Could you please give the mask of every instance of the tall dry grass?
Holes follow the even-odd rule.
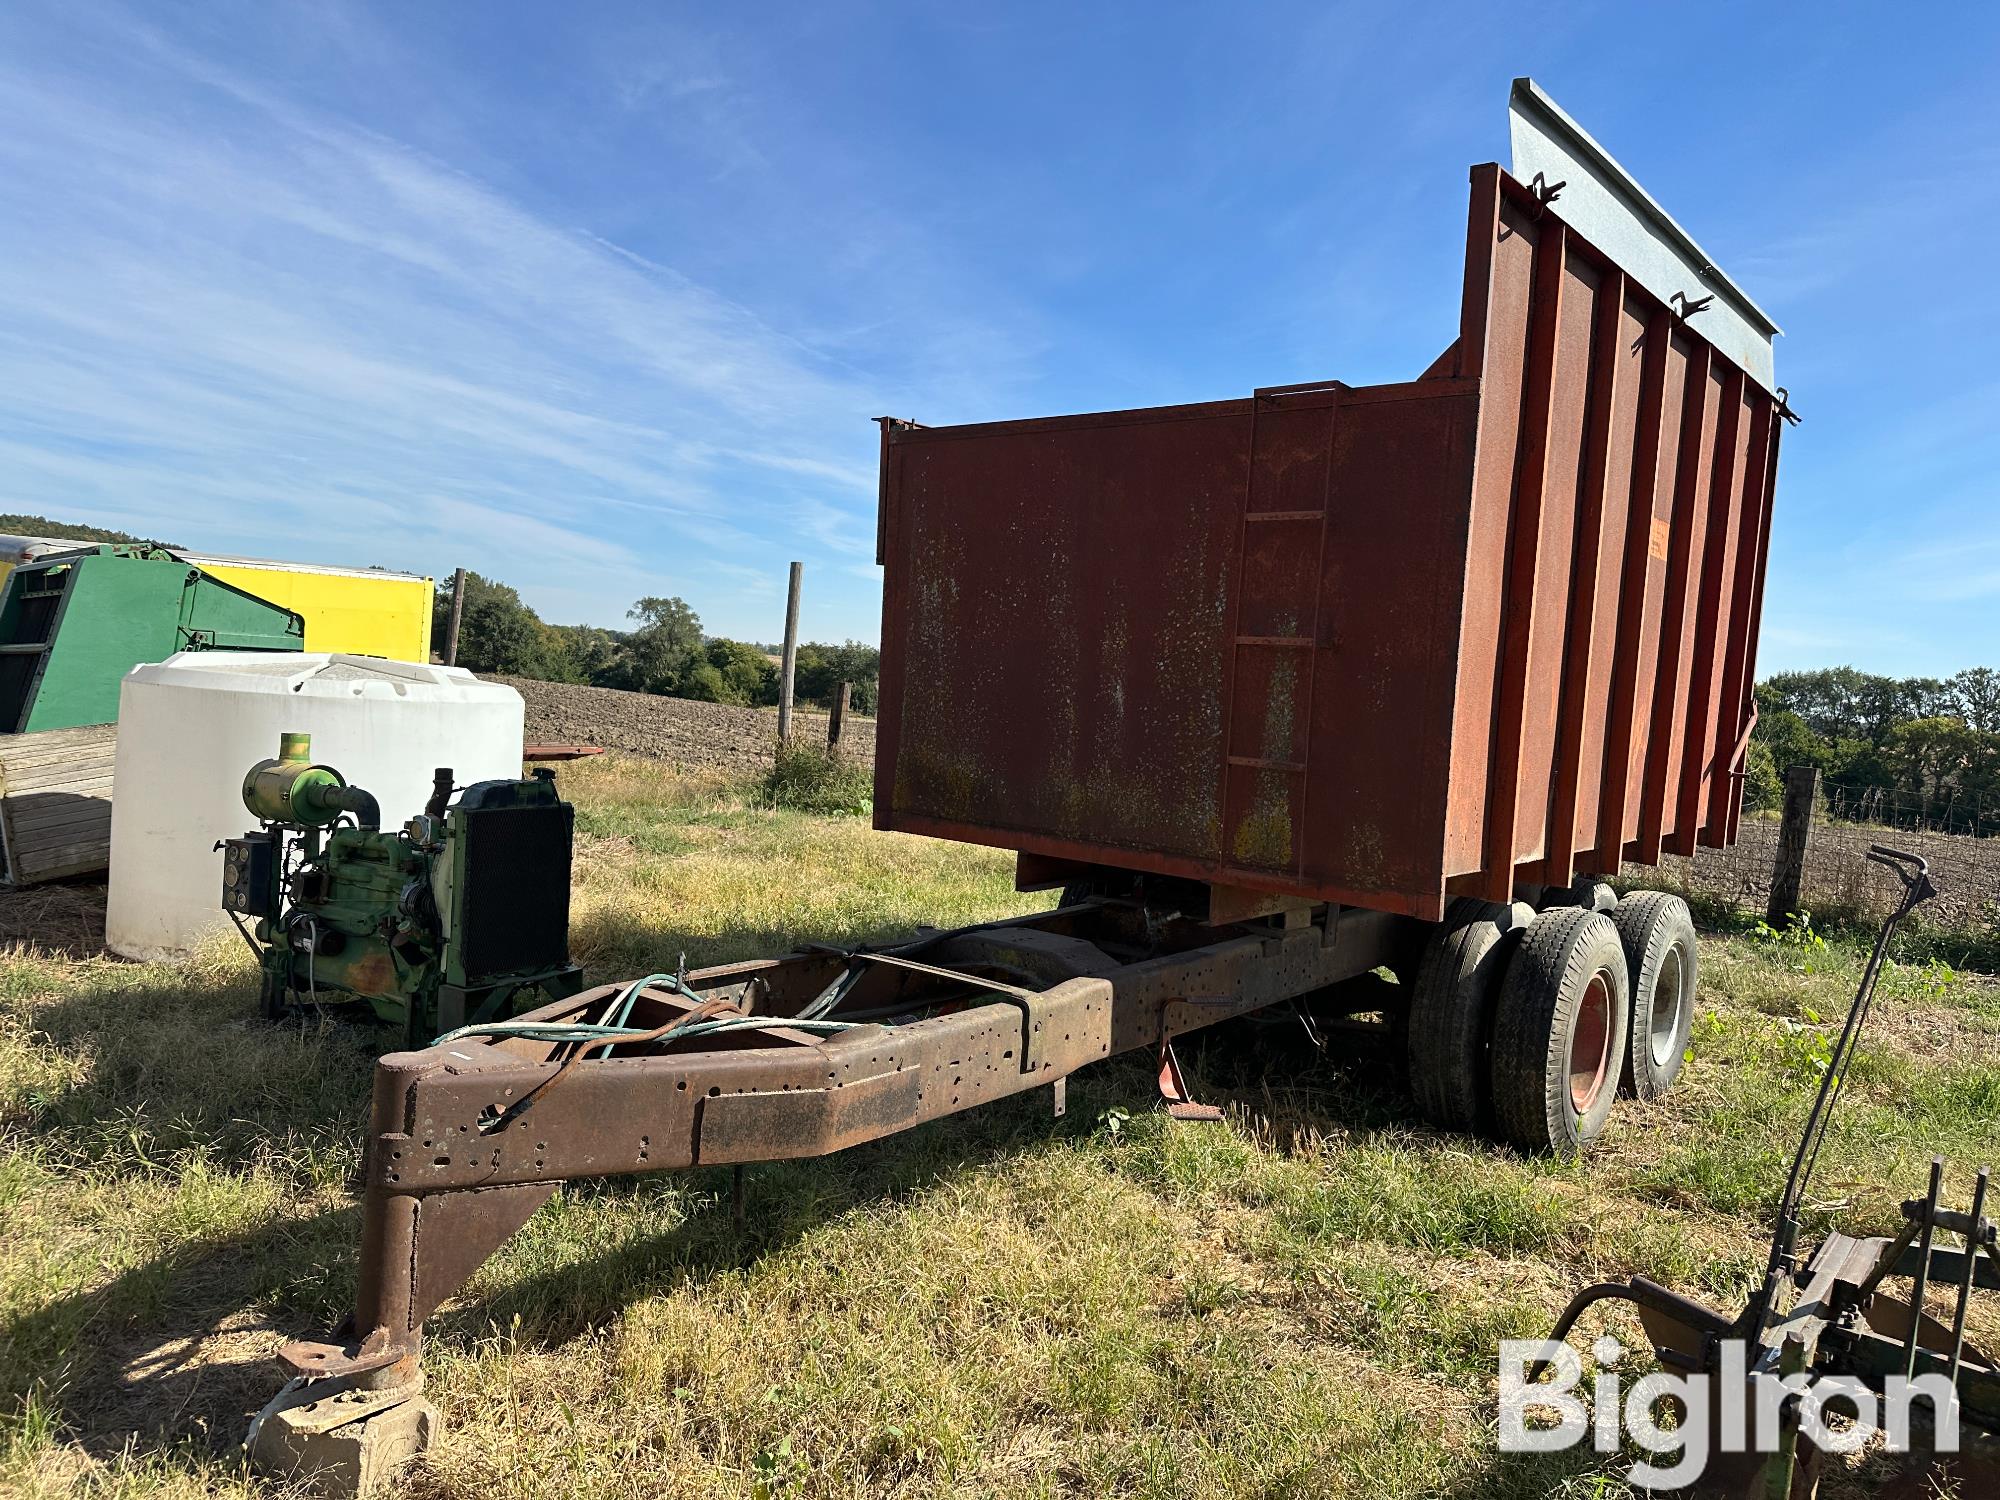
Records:
[[[1696,1057],[1667,1101],[1622,1107],[1603,1149],[1582,1165],[1541,1161],[1419,1127],[1378,1042],[1358,1038],[1316,1053],[1293,1022],[1253,1018],[1185,1048],[1198,1089],[1229,1108],[1223,1126],[1178,1126],[1156,1113],[1144,1064],[1114,1061],[1077,1076],[1062,1120],[1038,1094],[826,1160],[753,1168],[740,1230],[716,1172],[568,1185],[430,1326],[429,1386],[447,1426],[406,1490],[416,1496],[1591,1496],[1624,1494],[1613,1460],[1506,1460],[1493,1451],[1490,1406],[1498,1338],[1542,1331],[1577,1285],[1638,1272],[1728,1305],[1753,1278],[1784,1155],[1816,1088],[1825,1039],[1859,965],[1852,942],[1811,946],[1733,934],[1706,942]],[[259,1022],[246,957],[227,935],[188,966],[131,965],[16,940],[0,972],[0,1493],[33,1497],[257,1495],[230,1445],[278,1378],[269,1358],[279,1336],[331,1327],[351,1297],[356,1217],[352,1194],[376,1028],[342,1016]],[[903,931],[1024,911],[1006,854],[874,832],[861,820],[769,811],[735,788],[611,757],[563,775],[580,812],[574,905],[578,951],[595,979]],[[1991,980],[1912,963],[1887,975],[1878,1029],[1829,1152],[1820,1221],[1880,1233],[1942,1150],[1958,1187],[2000,1142],[2000,991]]]

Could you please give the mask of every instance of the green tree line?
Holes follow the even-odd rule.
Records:
[[[1877,812],[1896,818],[2000,835],[2000,670],[1973,667],[1948,678],[1890,678],[1841,667],[1773,675],[1757,687],[1759,717],[1751,748],[1747,799],[1751,806],[1776,806],[1782,772],[1793,765],[1812,765],[1851,802],[1863,792],[1873,793]]]
[[[54,520],[37,514],[19,513],[0,513],[0,535],[5,535],[96,543],[136,543],[153,540],[122,531]],[[178,548],[178,543],[156,541],[156,545]]]
[[[695,611],[678,597],[644,597],[627,612],[633,628],[621,632],[586,625],[552,625],[541,620],[512,587],[468,572],[459,638],[458,664],[476,672],[598,686],[735,705],[760,706],[778,702],[778,667],[771,652],[756,644],[705,635]],[[800,645],[793,678],[799,702],[829,704],[843,680],[852,684],[851,706],[859,713],[875,712],[880,652],[874,647],[850,640],[842,644],[808,643]],[[449,574],[437,590],[433,627],[434,646],[442,651],[453,601]]]

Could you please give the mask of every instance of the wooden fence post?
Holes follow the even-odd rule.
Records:
[[[844,718],[849,706],[851,690],[851,682],[843,681],[839,684],[831,705],[828,722],[827,745],[829,753],[837,752],[844,727]]]
[[[778,737],[781,744],[789,744],[794,702],[794,685],[797,650],[798,622],[802,582],[802,563],[794,560],[790,566],[787,614],[782,650],[778,729]]]
[[[454,576],[452,599],[443,654],[443,664],[455,667],[458,649],[464,602],[466,571],[463,567],[456,569]]]
[[[1789,927],[1802,906],[1801,896],[1811,834],[1812,817],[1820,776],[1818,767],[1794,766],[1786,771],[1782,817],[1771,884],[1766,919],[1770,926],[1781,929]]]

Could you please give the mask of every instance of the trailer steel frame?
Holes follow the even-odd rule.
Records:
[[[1365,909],[1324,907],[1220,931],[1130,902],[1095,900],[1049,913],[944,932],[881,951],[819,950],[695,971],[684,982],[700,997],[769,1016],[769,1025],[681,1043],[587,1048],[510,1037],[472,1038],[382,1057],[377,1064],[366,1156],[361,1266],[354,1316],[333,1340],[291,1342],[279,1356],[296,1376],[316,1381],[405,1386],[417,1375],[422,1324],[565,1180],[816,1157],[1060,1080],[1092,1061],[1145,1048],[1408,958],[1425,925]],[[828,1018],[874,1018],[829,1037],[789,1027],[785,1021],[855,964],[868,969]],[[574,1022],[594,1016],[622,987],[595,988],[518,1017],[522,1022]],[[660,987],[642,991],[630,1023],[653,1028],[685,1016],[699,1003]]]

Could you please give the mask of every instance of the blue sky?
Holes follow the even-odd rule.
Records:
[[[2000,277],[2000,12],[1967,9],[1935,22],[1870,8],[1025,5],[35,5],[0,9],[0,507],[114,525],[211,549],[442,571],[461,564],[516,584],[547,619],[614,624],[640,594],[680,593],[714,631],[767,640],[780,632],[785,561],[805,559],[808,636],[876,638],[880,577],[872,562],[875,414],[948,422],[1235,396],[1264,383],[1413,377],[1454,333],[1467,166],[1505,157],[1508,80],[1529,72],[1608,146],[1784,326],[1777,368],[1807,422],[1786,437],[1761,667],[1853,664],[1904,674],[2000,663]]]

